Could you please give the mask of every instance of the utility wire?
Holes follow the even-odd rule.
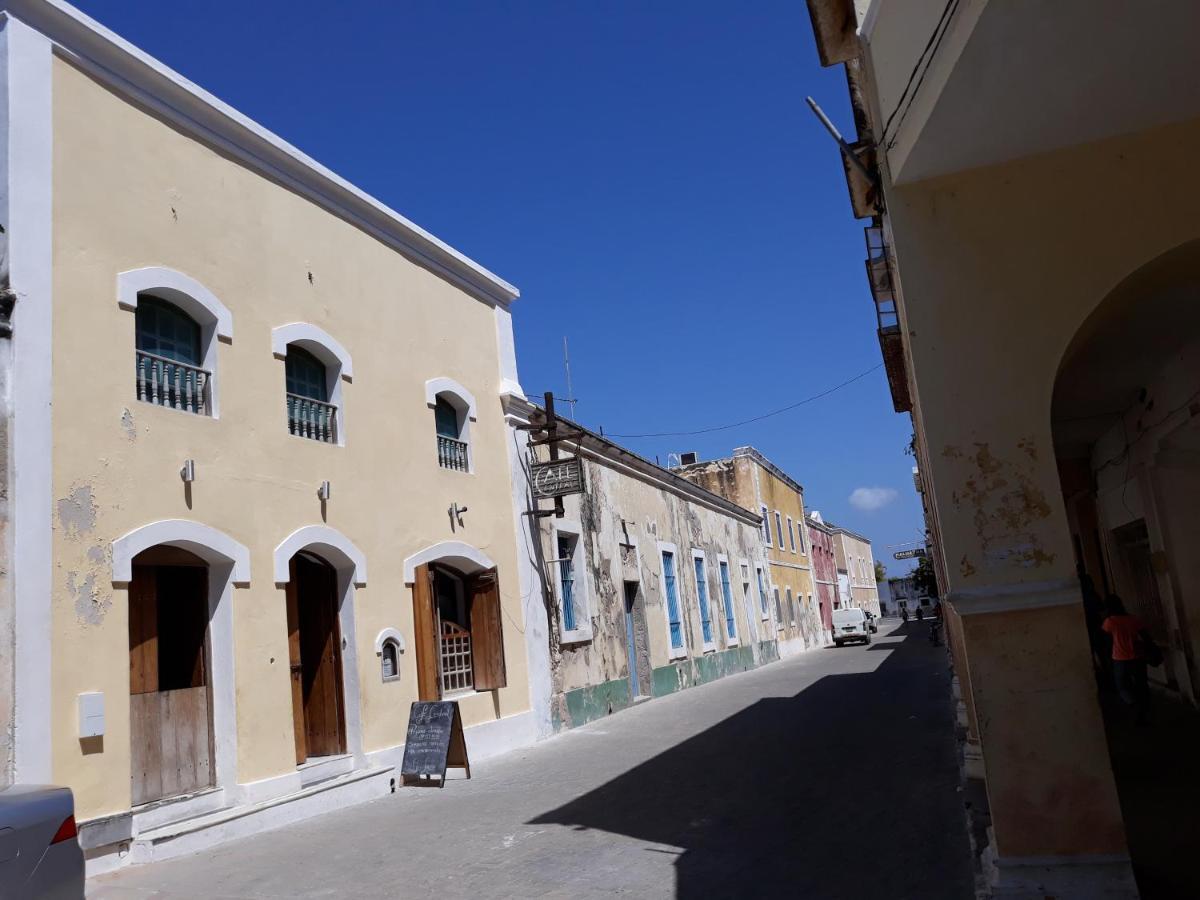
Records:
[[[958,5],[959,0],[948,0],[932,33],[916,62],[903,91],[882,130],[878,144],[884,144],[887,140],[888,132],[897,114],[904,109],[901,119],[901,123],[897,123],[897,130],[907,114],[907,110],[915,98],[927,71],[946,31],[948,31],[949,19]],[[923,71],[921,68],[928,56],[928,63]],[[890,148],[895,141],[893,136],[892,141],[886,145]],[[917,81],[918,71],[922,73]],[[910,89],[914,93],[909,96]],[[908,104],[904,104],[907,98]]]
[[[637,438],[679,437],[699,435],[732,429],[779,415],[829,395],[856,382],[875,371],[883,367],[883,363],[879,363],[848,380],[817,394],[776,410],[734,423],[695,430],[636,434],[606,434],[606,437],[628,439]]]

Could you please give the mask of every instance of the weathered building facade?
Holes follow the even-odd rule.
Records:
[[[676,470],[682,476],[760,515],[762,520],[762,537],[770,567],[771,614],[778,636],[780,656],[785,657],[825,644],[828,638],[816,594],[810,557],[802,486],[752,447],[740,447],[728,458],[682,466]]]
[[[1102,594],[1116,592],[1144,621],[1166,657],[1153,673],[1161,702],[1191,722],[1199,686],[1200,610],[1196,559],[1200,373],[1197,289],[1200,231],[1195,215],[1194,151],[1200,136],[1200,97],[1192,37],[1200,28],[1200,5],[1182,0],[1146,6],[1109,0],[1041,4],[987,0],[951,4],[886,0],[808,0],[822,63],[846,65],[856,133],[846,167],[855,214],[872,220],[866,230],[867,270],[895,409],[911,413],[929,538],[967,723],[966,758],[978,761],[986,783],[991,828],[981,871],[997,897],[1137,897],[1134,869],[1162,864],[1154,852],[1138,860],[1138,847],[1155,847],[1160,834],[1193,830],[1191,810],[1144,802],[1144,791],[1178,792],[1177,778],[1193,779],[1195,749],[1184,739],[1143,735],[1141,755],[1125,758],[1101,716],[1094,661],[1109,651],[1095,639]],[[1195,879],[1170,895],[1195,895]],[[1160,870],[1148,873],[1151,884],[1169,877]]]
[[[563,497],[564,515],[540,517],[540,566],[548,622],[549,668],[533,676],[549,680],[549,721],[553,731],[577,726],[646,699],[661,696],[778,659],[776,632],[769,614],[769,577],[758,515],[565,419],[558,426],[575,435],[565,448],[582,459],[584,492]],[[535,458],[548,460],[548,446],[537,444]],[[532,414],[534,423],[545,422],[540,409]],[[534,430],[533,437],[541,440],[546,432]]]
[[[835,563],[838,575],[839,589],[842,593],[842,604],[866,610],[876,615],[880,615],[878,592],[875,579],[874,559],[870,540],[864,536],[828,522],[832,533]]]
[[[161,858],[390,791],[413,700],[456,698],[475,759],[534,738],[523,627],[525,596],[513,495],[525,496],[513,440],[519,398],[510,309],[517,290],[64,3],[8,2],[2,32],[10,274],[17,295],[13,520],[16,654],[0,654],[14,667],[16,779],[71,786],[90,867]]]
[[[832,528],[824,522],[819,511],[813,510],[806,516],[805,525],[808,530],[813,579],[816,591],[817,602],[823,630],[832,635],[832,611],[839,607],[838,594],[838,574],[834,546],[834,536]]]

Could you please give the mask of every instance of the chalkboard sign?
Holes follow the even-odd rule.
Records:
[[[463,768],[470,779],[470,770],[458,705],[452,702],[416,702],[412,703],[401,771],[402,784],[433,784],[429,779],[437,777],[439,786],[444,786],[446,769],[450,767]]]

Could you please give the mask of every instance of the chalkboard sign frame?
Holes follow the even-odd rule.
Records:
[[[439,788],[445,786],[447,767],[465,769],[467,779],[471,777],[470,768],[458,704],[454,701],[419,701],[412,703],[401,771],[402,784],[432,786],[436,777]]]

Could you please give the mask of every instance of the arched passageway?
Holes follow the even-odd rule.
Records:
[[[1178,840],[1194,830],[1191,811],[1200,800],[1200,782],[1193,763],[1200,751],[1200,689],[1195,662],[1200,648],[1200,498],[1200,241],[1192,241],[1151,260],[1119,284],[1086,319],[1067,348],[1056,379],[1051,416],[1056,455],[1111,756],[1133,861],[1143,898],[1200,895],[1200,883]],[[1120,604],[1136,617],[1163,657],[1159,666],[1128,658],[1126,641],[1114,641],[1103,622]],[[1146,638],[1134,641],[1134,654],[1146,652]]]

